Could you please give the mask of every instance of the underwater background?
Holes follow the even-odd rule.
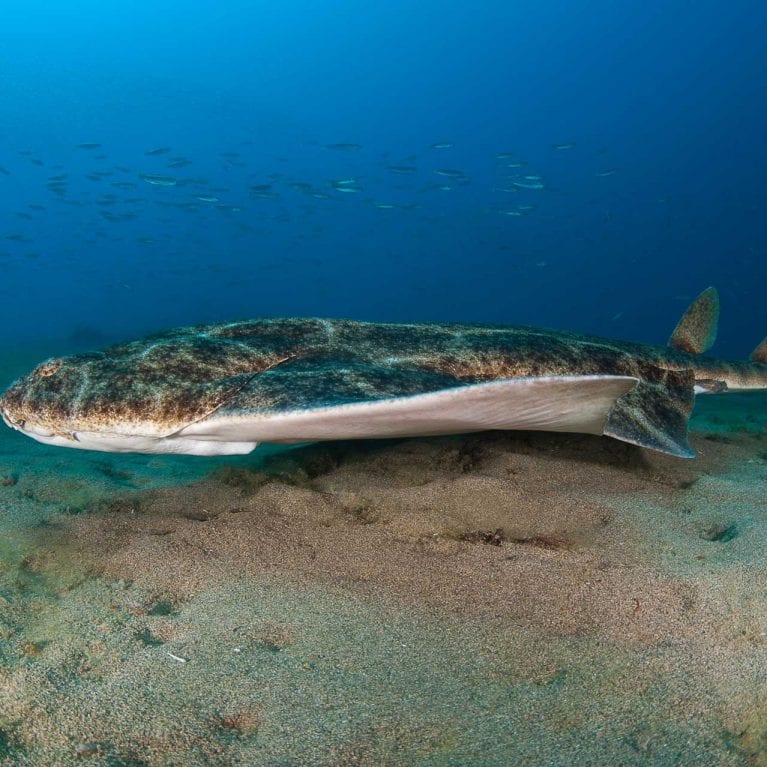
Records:
[[[715,356],[744,359],[767,332],[765,192],[767,173],[767,4],[748,0],[455,1],[149,0],[26,0],[2,5],[0,39],[0,384],[3,388],[42,360],[179,326],[263,316],[318,316],[380,321],[443,321],[528,324],[662,345],[691,300],[710,284],[721,293],[722,319]],[[686,461],[595,436],[516,432],[258,449],[252,455],[228,457],[111,454],[47,447],[7,428],[0,429],[0,767],[400,767],[767,766],[767,397],[758,394],[700,397],[690,424],[696,460]]]
[[[763,197],[767,166],[765,93],[767,6],[747,0],[644,2],[386,2],[134,2],[126,5],[28,0],[3,9],[0,192],[2,202],[0,323],[5,341],[48,339],[111,340],[172,326],[255,316],[333,316],[377,320],[451,320],[541,325],[663,343],[691,297],[711,283],[721,290],[725,312],[720,339],[726,353],[743,357],[766,332]]]

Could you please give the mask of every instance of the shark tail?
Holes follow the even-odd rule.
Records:
[[[767,390],[767,337],[753,350],[748,361],[731,362],[706,360],[701,362],[700,367],[695,364],[695,392],[700,393],[715,393],[729,391]],[[690,305],[680,320],[671,336],[668,344],[671,348],[691,354],[699,355],[708,351],[716,339],[719,316],[719,297],[715,288],[709,287],[700,294]]]
[[[688,442],[688,423],[696,393],[708,393],[767,389],[767,337],[754,350],[747,362],[729,362],[703,358],[698,365],[691,361],[689,367],[680,368],[660,366],[648,370],[633,389],[616,400],[607,417],[603,433],[613,438],[680,457],[694,457],[694,452]],[[720,308],[719,297],[715,288],[709,286],[690,304],[671,335],[668,346],[688,354],[701,355],[709,350],[716,340]]]

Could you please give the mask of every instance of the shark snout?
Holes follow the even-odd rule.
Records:
[[[1,412],[3,420],[7,426],[24,434],[35,437],[49,437],[54,435],[54,432],[20,415],[15,415],[9,408],[2,406]]]
[[[3,405],[1,411],[3,420],[8,427],[18,430],[23,430],[25,423],[25,419],[14,417],[8,409]]]

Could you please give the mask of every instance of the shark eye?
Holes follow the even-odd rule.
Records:
[[[44,377],[49,377],[55,374],[62,366],[62,360],[58,359],[54,359],[40,365],[36,371],[39,376]]]

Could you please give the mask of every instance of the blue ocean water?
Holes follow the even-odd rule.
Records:
[[[765,194],[767,171],[767,4],[753,0],[478,0],[325,0],[131,0],[20,0],[0,7],[0,389],[43,359],[179,326],[263,316],[325,316],[380,321],[446,321],[537,325],[662,344],[692,298],[711,284],[721,293],[722,319],[715,355],[743,359],[767,333]],[[51,447],[0,426],[0,767],[374,766],[437,767],[749,766],[767,764],[767,604],[763,598],[767,529],[764,395],[701,396],[691,423],[694,462],[591,435],[497,433],[386,443],[260,446],[253,454],[215,457],[105,453]],[[640,412],[684,427],[687,399],[654,411],[648,394]]]
[[[115,4],[26,0],[3,9],[0,216],[1,344],[61,338],[86,346],[178,325],[264,315],[321,315],[377,320],[449,320],[535,324],[663,343],[691,296],[713,283],[724,301],[719,353],[744,357],[767,330],[764,204],[767,62],[767,6],[749,1],[677,0],[642,2],[417,2],[360,3],[355,0],[209,3],[196,0]]]

